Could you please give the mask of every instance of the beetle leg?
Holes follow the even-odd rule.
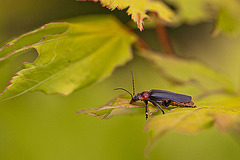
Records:
[[[162,105],[163,102],[162,101],[157,103],[157,102],[151,100],[150,102],[155,106],[159,106],[158,107],[162,112],[164,114],[166,113],[164,111],[158,103],[161,103],[162,106],[163,104]]]
[[[145,108],[146,120],[148,119],[148,113],[147,115],[148,109],[148,101],[146,100],[144,100],[145,104]]]
[[[162,106],[167,107],[171,104],[171,100],[167,100],[165,101],[161,101],[162,103],[160,105],[162,104]]]

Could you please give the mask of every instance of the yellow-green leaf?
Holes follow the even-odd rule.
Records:
[[[120,96],[120,97],[115,98],[102,107],[98,108],[94,108],[84,109],[79,110],[77,113],[83,113],[87,114],[91,116],[100,117],[98,118],[105,119],[110,118],[115,115],[122,114],[131,114],[139,112],[139,108],[144,107],[140,105],[138,106],[130,104],[129,105],[130,99],[125,97]]]
[[[240,134],[240,96],[232,96],[225,94],[226,95],[221,95],[214,95],[201,100],[196,103],[198,107],[196,108],[176,108],[171,111],[171,113],[165,115],[161,115],[155,116],[150,119],[147,122],[145,126],[145,131],[150,132],[150,138],[149,143],[146,149],[146,154],[149,154],[150,150],[155,143],[165,134],[172,131],[175,131],[187,134],[193,133],[197,133],[204,130],[214,126],[220,131],[227,131],[236,133]]]
[[[177,84],[186,85],[184,86],[192,85],[199,89],[203,92],[216,91],[234,91],[233,86],[230,80],[229,79],[206,66],[196,61],[192,60],[177,58],[162,56],[159,54],[152,52],[147,51],[143,51],[139,53],[143,57],[147,60],[148,60],[151,65],[162,75],[168,80],[174,82],[172,83]]]
[[[220,32],[222,32],[227,33],[231,35],[235,35],[239,33],[240,31],[240,17],[239,19],[240,11],[240,5],[239,1],[231,0],[230,2],[226,2],[219,7],[219,10],[217,20],[213,34],[216,35]]]
[[[79,113],[83,113],[91,116],[98,117],[102,119],[107,119],[117,115],[134,115],[138,114],[143,116],[144,119],[145,117],[145,107],[144,103],[140,102],[136,102],[133,104],[131,104],[129,103],[131,99],[129,99],[128,95],[120,95],[120,96],[113,99],[103,106],[104,107],[96,108],[82,109],[76,112]],[[158,111],[158,108],[155,107],[150,104],[148,108],[148,114],[151,115]],[[165,107],[164,109],[167,113],[167,111],[172,108],[167,109]]]
[[[219,32],[221,32],[229,34],[236,34],[240,32],[240,20],[239,16],[240,12],[240,2],[237,0],[227,0],[229,1],[223,0],[171,0],[166,0],[175,7],[177,11],[176,12],[176,17],[175,22],[179,23],[196,24],[198,23],[214,21],[216,18],[216,24],[213,32],[216,36]]]
[[[142,31],[143,29],[144,21],[143,21],[146,17],[149,21],[150,19],[150,17],[145,13],[148,11],[156,12],[158,14],[159,18],[163,20],[164,22],[171,23],[175,15],[173,11],[166,5],[161,1],[147,0],[129,0],[125,1],[119,0],[88,0],[91,1],[97,2],[99,1],[102,5],[102,6],[107,8],[111,10],[117,9],[122,10],[128,7],[127,13],[129,14],[127,15],[131,15],[132,19],[135,23],[137,23],[138,28]],[[84,1],[82,0],[77,0],[80,1]]]
[[[196,106],[196,108],[177,107],[177,106],[162,107],[166,114],[164,114],[155,106],[150,103],[148,109],[149,118],[146,122],[145,127],[145,131],[149,132],[150,135],[149,142],[146,149],[146,154],[149,154],[154,144],[158,142],[159,138],[171,131],[184,133],[187,134],[194,134],[209,128],[214,127],[220,131],[234,132],[240,135],[240,97],[234,90],[231,82],[224,76],[198,62],[192,60],[188,60],[170,57],[161,56],[155,53],[143,51],[140,55],[147,59],[159,72],[163,78],[173,82],[173,86],[167,90],[190,95],[191,95]],[[102,118],[109,118],[115,115],[133,114],[140,115],[145,119],[145,112],[144,103],[138,101],[137,103],[129,104],[130,100],[130,96],[126,97],[120,97],[116,98],[102,108],[98,108],[86,110],[82,110],[81,113],[85,113],[91,115],[98,116]]]
[[[145,155],[149,155],[151,150],[155,143],[164,135],[170,132],[178,132],[186,134],[195,134],[210,128],[214,127],[221,132],[232,132],[240,135],[240,97],[236,95],[231,95],[226,93],[224,94],[217,94],[200,99],[194,100],[194,101],[197,106],[196,108],[190,108],[171,106],[167,107],[163,107],[166,114],[162,114],[162,113],[158,108],[154,106],[150,103],[148,107],[148,115],[151,115],[149,119],[146,122],[145,127],[145,131],[149,133],[150,136],[148,144],[145,151]],[[129,104],[130,100],[130,96],[129,95],[125,96],[122,96],[115,98],[104,106],[100,108],[81,109],[78,113],[83,113],[103,119],[111,118],[117,115],[139,115],[145,118],[145,107],[143,102],[137,102],[133,104]]]
[[[23,51],[32,48],[36,49],[39,55],[34,63],[27,63],[24,65],[24,69],[17,73],[11,81],[11,85],[0,95],[0,100],[5,100],[25,93],[29,91],[35,91],[39,90],[49,94],[57,93],[67,95],[78,89],[81,89],[99,81],[110,75],[113,70],[118,66],[124,64],[132,58],[131,45],[135,40],[135,36],[124,28],[121,23],[111,16],[86,16],[70,20],[73,22],[64,22],[47,24],[36,30],[23,35],[16,39],[6,44],[0,51],[0,63],[7,59],[19,54]]]
[[[215,5],[215,1],[203,0],[167,0],[169,3],[176,7],[177,11],[176,10],[177,16],[176,22],[177,21],[182,23],[183,22],[190,24],[193,24],[208,20],[212,18],[213,17],[212,12],[212,8],[211,4],[214,3]]]

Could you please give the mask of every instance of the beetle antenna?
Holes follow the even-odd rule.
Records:
[[[135,95],[135,91],[134,80],[134,76],[132,70],[131,72],[132,76],[132,80],[133,90],[133,95]]]
[[[113,90],[123,90],[130,94],[133,99],[133,95],[127,90],[123,88],[116,88]]]

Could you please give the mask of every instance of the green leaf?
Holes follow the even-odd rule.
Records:
[[[146,17],[150,22],[150,17],[145,13],[148,11],[156,12],[158,14],[159,18],[163,20],[164,22],[171,23],[175,15],[173,11],[166,5],[161,1],[145,0],[137,0],[139,1],[133,0],[129,0],[125,1],[119,0],[88,0],[90,1],[99,2],[97,1],[101,2],[102,6],[107,8],[111,10],[117,9],[122,10],[128,7],[127,13],[130,15],[134,22],[138,24],[137,25],[141,32],[143,29],[144,21],[143,21]],[[80,1],[85,1],[83,0],[77,0]]]
[[[58,94],[68,95],[77,89],[81,89],[102,80],[111,74],[112,71],[118,66],[124,64],[132,58],[131,45],[135,40],[135,36],[129,32],[112,16],[86,16],[80,18],[72,19],[71,22],[50,23],[36,30],[23,35],[16,39],[6,44],[0,51],[1,62],[19,54],[23,51],[31,48],[35,48],[39,55],[33,64],[29,63],[24,64],[24,69],[17,73],[17,74],[11,81],[11,85],[7,87],[5,91],[0,96],[0,100],[6,100],[20,95],[30,91],[35,91],[39,90],[49,94],[60,93]]]
[[[139,106],[133,105],[129,103],[130,101],[130,99],[129,98],[120,96],[120,97],[115,98],[107,103],[107,104],[102,107],[98,108],[96,108],[82,109],[76,112],[80,114],[84,113],[91,116],[98,117],[102,119],[106,119],[110,118],[115,115],[122,114],[131,114],[139,112],[139,108],[144,107],[139,104]]]
[[[180,23],[195,24],[203,22],[208,22],[217,19],[217,21],[213,31],[214,35],[216,35],[220,32],[221,32],[229,34],[238,34],[240,31],[240,21],[239,17],[240,11],[240,2],[237,0],[230,0],[226,1],[222,0],[210,0],[212,1],[206,0],[166,0],[176,8],[177,15],[175,21],[175,22]]]
[[[148,109],[148,114],[152,115],[146,122],[145,127],[145,131],[150,133],[149,142],[146,149],[146,155],[149,154],[154,144],[158,142],[159,138],[171,131],[189,134],[194,134],[209,128],[214,127],[220,131],[236,133],[240,135],[240,96],[234,92],[231,82],[224,76],[196,61],[162,56],[156,53],[143,51],[140,55],[147,59],[160,73],[166,79],[173,82],[173,86],[167,90],[191,95],[196,106],[196,108],[189,108],[173,106],[166,107],[162,107],[166,114],[163,115],[161,111],[150,103]],[[98,108],[85,110],[81,110],[81,113],[85,113],[94,116],[105,118],[109,118],[118,115],[133,114],[140,115],[145,119],[145,112],[144,103],[140,102],[129,104],[130,100],[130,96],[126,97],[121,97],[116,98],[102,108]]]
[[[98,117],[102,119],[107,119],[112,117],[116,115],[137,115],[135,114],[144,115],[145,113],[145,107],[144,103],[140,102],[135,102],[137,103],[131,104],[129,103],[131,99],[129,99],[128,95],[120,95],[120,96],[113,99],[106,104],[102,107],[98,108],[94,108],[82,109],[76,112],[83,115],[83,113],[91,116]],[[159,110],[155,107],[150,104],[148,108],[148,114],[151,115]]]
[[[189,24],[193,24],[208,20],[212,18],[211,9],[212,9],[210,4],[213,3],[215,4],[215,1],[203,0],[167,0],[167,2],[168,2],[177,8],[177,17],[176,21],[180,22],[180,23],[184,22]]]
[[[197,102],[198,108],[189,108],[187,109],[177,108],[171,111],[171,113],[164,115],[159,115],[152,118],[148,120],[145,126],[145,131],[150,132],[150,138],[149,143],[146,149],[146,154],[148,155],[152,147],[158,140],[160,138],[165,134],[171,131],[175,131],[187,134],[194,134],[214,126],[220,131],[224,131],[224,132],[228,131],[236,133],[240,135],[240,96],[230,96],[226,94],[224,95],[214,95]]]
[[[0,49],[0,61],[5,59],[10,56],[13,56],[18,55],[14,53],[17,53],[26,49],[30,48],[30,46],[40,42],[41,41],[46,37],[62,34],[67,31],[68,27],[68,24],[66,23],[52,23],[44,25],[40,28],[28,33],[21,36],[20,37],[9,42]]]
[[[234,89],[232,82],[227,78],[219,73],[217,73],[213,70],[206,66],[196,61],[192,60],[186,60],[178,58],[169,57],[165,56],[161,56],[161,55],[153,52],[145,51],[141,51],[140,54],[143,57],[163,76],[174,84],[182,85],[189,86],[187,85],[192,85],[200,89],[203,93],[215,91],[227,91],[232,92]]]
[[[172,106],[167,107],[163,107],[166,114],[163,115],[161,111],[150,103],[148,107],[148,115],[154,115],[149,118],[146,122],[145,127],[145,131],[150,133],[149,141],[145,151],[146,156],[149,155],[151,150],[155,143],[164,135],[170,132],[178,132],[186,134],[195,134],[210,128],[214,127],[221,132],[231,132],[240,135],[240,97],[235,95],[231,95],[224,93],[226,94],[217,94],[210,96],[205,97],[202,99],[195,100],[195,104],[198,106],[195,108],[188,108]],[[98,117],[102,119],[107,119],[117,115],[139,115],[145,118],[145,108],[143,102],[137,102],[133,104],[129,104],[130,100],[130,97],[124,96],[120,96],[115,98],[104,106],[100,108],[81,109],[78,113],[83,113],[87,114],[91,116]]]
[[[232,3],[226,3],[226,5],[221,6],[219,10],[219,14],[218,15],[217,20],[213,34],[216,35],[221,32],[227,33],[231,35],[237,35],[240,31],[240,17],[239,19],[240,11],[240,3],[236,1],[232,1]],[[233,3],[234,2],[236,3]]]
[[[188,108],[172,106],[167,107],[163,107],[166,114],[163,115],[161,111],[155,106],[150,103],[148,107],[148,115],[155,115],[150,118],[147,122],[145,126],[145,131],[151,132],[150,137],[150,142],[148,147],[150,147],[162,136],[168,132],[173,131],[184,133],[193,134],[204,130],[214,126],[221,131],[232,131],[236,132],[240,135],[240,124],[240,116],[239,118],[240,110],[240,97],[232,95],[224,94],[216,94],[195,101],[197,108]],[[129,95],[123,95],[115,98],[102,107],[100,108],[95,108],[83,109],[77,112],[79,113],[83,113],[103,119],[107,119],[117,115],[141,115],[145,119],[145,108],[144,103],[139,101],[134,103],[135,104],[130,104],[130,97],[126,97]]]

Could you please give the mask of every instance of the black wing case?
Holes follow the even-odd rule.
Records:
[[[192,99],[192,97],[184,94],[181,94],[169,91],[163,90],[153,89],[149,91],[149,98],[152,100],[156,101],[171,100],[177,102],[190,102]]]

